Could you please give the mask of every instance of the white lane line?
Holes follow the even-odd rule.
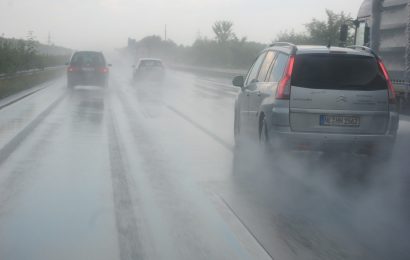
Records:
[[[213,139],[221,145],[231,152],[235,151],[234,150],[234,146],[231,144],[230,144],[218,136],[214,133],[203,126],[199,124],[193,120],[183,113],[178,110],[172,106],[166,104],[166,107],[173,112],[183,119],[188,122],[195,127]]]
[[[66,96],[65,92],[60,96],[50,105],[34,119],[15,136],[5,145],[0,149],[0,166],[17,148],[32,132],[53,110],[53,109],[57,107]]]
[[[199,79],[199,80],[209,83],[220,86],[231,89],[236,90],[239,88],[237,87],[236,87],[231,84],[229,84],[217,81],[206,79]]]
[[[218,195],[218,196],[221,201],[225,206],[235,217],[240,223],[245,230],[251,235],[256,242],[271,259],[275,259],[274,258],[269,251],[262,243],[252,231],[246,224],[242,219],[234,210],[230,204],[219,194]]]
[[[197,91],[200,91],[209,95],[210,94],[211,94],[215,95],[215,98],[219,98],[223,96],[231,98],[235,98],[237,95],[237,94],[230,92],[225,91],[222,89],[215,88],[202,85],[200,85],[197,83],[195,83],[195,86],[198,87]]]
[[[28,89],[29,90],[22,91],[13,95],[9,96],[10,97],[5,97],[2,101],[4,100],[3,104],[0,105],[0,110],[17,102],[40,91],[45,89],[53,85],[55,85],[53,84],[61,79],[59,77],[58,79],[50,81],[46,83],[41,84],[40,86],[36,86]],[[7,100],[10,99],[12,100]]]
[[[198,82],[197,81],[194,85],[201,88],[220,93],[231,96],[236,97],[238,92],[237,89],[233,90],[229,89],[228,90],[222,87],[215,86],[206,84],[202,84]]]
[[[400,121],[405,121],[410,122],[410,116],[404,115],[401,114],[399,117]]]

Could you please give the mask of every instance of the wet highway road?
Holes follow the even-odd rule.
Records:
[[[268,159],[252,144],[239,151],[233,148],[233,108],[236,89],[230,86],[227,79],[217,79],[170,71],[163,85],[144,83],[134,86],[130,81],[131,70],[119,67],[112,69],[109,89],[81,86],[72,91],[66,90],[64,78],[45,84],[45,88],[14,103],[7,105],[12,99],[0,101],[0,226],[0,259],[272,259],[410,259],[409,161],[410,145],[410,122],[406,117],[401,120],[398,141],[390,163],[372,162],[362,157],[341,155],[336,158],[324,158],[320,155],[302,153],[278,154]]]

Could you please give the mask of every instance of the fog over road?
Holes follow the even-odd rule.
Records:
[[[277,153],[267,160],[255,143],[237,151],[233,139],[233,108],[237,89],[230,86],[230,79],[219,79],[179,72],[169,71],[163,84],[142,83],[137,85],[131,84],[131,67],[114,64],[108,89],[80,86],[71,91],[66,88],[65,78],[46,83],[44,88],[16,102],[8,104],[12,99],[0,101],[0,217],[0,259],[272,259],[410,259],[410,177],[410,121],[404,116],[401,121],[395,150],[390,163],[372,162],[363,157],[342,155],[330,158],[315,154],[293,152],[289,154]]]

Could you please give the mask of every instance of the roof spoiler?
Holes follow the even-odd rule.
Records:
[[[290,47],[292,51],[292,54],[295,54],[297,50],[297,46],[294,44],[287,42],[273,42],[273,43],[268,46],[271,47]]]
[[[356,50],[360,50],[365,51],[373,55],[377,58],[379,58],[379,57],[376,53],[375,51],[370,48],[366,46],[354,45],[349,46],[345,47],[348,48]]]

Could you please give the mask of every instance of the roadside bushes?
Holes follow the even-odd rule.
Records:
[[[50,67],[62,65],[68,60],[68,55],[53,55],[41,54],[36,51],[36,46],[40,44],[36,42],[28,40],[14,39],[9,39],[0,37],[0,74],[11,74],[19,71],[23,71],[33,69],[41,69],[46,67]]]

